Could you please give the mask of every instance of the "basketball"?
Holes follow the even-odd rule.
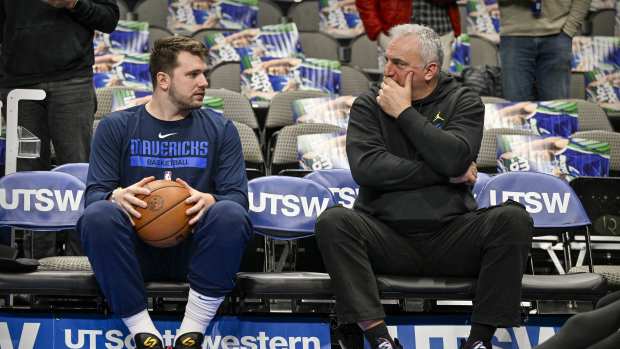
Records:
[[[159,248],[170,247],[176,245],[185,239],[191,230],[189,224],[190,217],[185,213],[192,205],[184,203],[190,195],[189,190],[182,185],[174,181],[166,180],[155,180],[144,186],[152,192],[149,196],[139,195],[135,196],[148,204],[147,208],[136,207],[136,209],[141,215],[141,219],[134,219],[135,226],[134,227],[139,237],[148,244]]]

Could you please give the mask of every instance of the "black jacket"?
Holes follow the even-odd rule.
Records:
[[[476,158],[480,147],[483,129],[484,105],[478,95],[457,83],[452,77],[441,73],[437,87],[428,97],[415,102],[395,120],[383,112],[376,101],[378,89],[374,88],[357,98],[352,108],[347,136],[347,153],[353,177],[361,187],[354,208],[376,217],[401,233],[432,232],[456,216],[477,208],[476,203],[468,186],[463,184],[449,184],[449,178],[461,176]]]
[[[0,57],[0,87],[6,88],[23,86],[44,82],[56,81],[79,77],[92,77],[92,67],[94,63],[93,42],[94,30],[110,33],[115,29],[119,18],[119,10],[115,0],[79,0],[73,10],[55,8],[40,0],[0,0],[0,42],[2,46],[2,53]]]

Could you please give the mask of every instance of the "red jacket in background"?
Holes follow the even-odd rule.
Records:
[[[365,28],[366,34],[371,40],[375,41],[381,32],[388,33],[391,28],[399,24],[403,24],[410,23],[412,15],[412,0],[356,0],[356,5]],[[439,4],[450,3],[448,12],[453,29],[456,37],[461,33],[458,7],[453,1],[445,0],[435,0],[434,3]]]

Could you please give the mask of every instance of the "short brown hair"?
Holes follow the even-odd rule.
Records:
[[[157,85],[156,77],[158,72],[164,72],[171,75],[174,68],[178,66],[177,58],[179,53],[184,51],[202,58],[202,59],[206,59],[207,53],[206,47],[199,41],[191,38],[179,36],[168,36],[170,37],[159,38],[155,43],[150,55],[149,66],[153,87]]]

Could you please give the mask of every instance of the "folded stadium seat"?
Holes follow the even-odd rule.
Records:
[[[218,33],[222,33],[226,32],[235,31],[236,30],[228,29],[210,28],[206,28],[193,32],[191,35],[191,37],[203,43],[205,43],[205,37],[209,34]]]
[[[252,129],[245,124],[234,121],[232,121],[238,132],[240,137],[244,160],[246,165],[246,173],[250,179],[264,175],[266,167],[261,148],[256,135]]]
[[[579,197],[586,211],[592,222],[592,248],[595,261],[594,272],[602,275],[607,279],[610,290],[620,290],[620,265],[614,264],[610,253],[616,253],[620,246],[620,194],[620,177],[579,177],[570,182],[571,186]],[[582,262],[586,254],[585,244],[580,243],[578,247],[579,253],[576,264],[569,272],[588,272],[588,266],[583,266]],[[583,236],[577,236],[576,241],[583,241]],[[605,265],[600,263],[610,264]]]
[[[260,27],[267,25],[281,24],[285,20],[284,15],[281,9],[277,4],[272,1],[268,0],[259,0],[258,5],[257,26]]]
[[[379,57],[378,48],[376,42],[372,41],[364,34],[363,34],[352,40],[350,47],[350,59],[349,64],[359,68],[368,73],[372,73],[373,81],[379,81],[382,73],[378,65],[378,55]]]
[[[236,122],[241,123],[246,125],[256,132],[259,133],[259,126],[249,100],[238,92],[233,91],[221,88],[210,88],[205,91],[206,96],[222,98],[224,105],[223,111],[225,117]]]
[[[502,128],[497,129],[484,129],[483,134],[482,141],[476,162],[478,167],[479,172],[497,173],[497,135],[535,135],[531,130],[525,130]]]
[[[326,34],[321,32],[305,32],[299,31],[299,39],[305,56],[311,58],[316,58],[334,60],[339,60],[339,45],[338,41]]]
[[[290,8],[287,15],[290,22],[294,22],[296,24],[299,31],[311,31],[318,32],[320,19],[319,10],[319,1],[311,0],[305,0],[301,2],[294,3]]]
[[[494,66],[499,66],[499,51],[498,46],[494,43],[488,40],[478,36],[474,35],[470,35],[470,41],[471,63],[472,66],[481,66],[485,65]]]
[[[168,0],[142,0],[137,2],[134,8],[133,13],[135,13],[138,21],[144,21],[149,22],[150,26],[156,26],[162,28],[166,28],[167,26],[168,4]]]
[[[590,12],[586,22],[587,30],[591,36],[615,36],[614,28],[616,15],[616,9],[604,9],[593,12]]]
[[[588,131],[580,131],[576,132],[571,136],[574,137],[583,138],[608,143],[610,147],[610,176],[614,176],[616,177],[620,176],[620,133],[611,131],[592,130]]]
[[[108,114],[112,111],[113,98],[113,94],[115,90],[125,90],[123,91],[132,90],[141,90],[139,89],[134,89],[130,87],[122,86],[114,86],[110,87],[105,87],[99,88],[95,90],[97,101],[97,110],[94,116],[95,120],[99,120]]]
[[[359,69],[348,65],[341,65],[341,80],[340,95],[352,95],[357,96],[369,90],[371,82],[367,75]]]
[[[88,163],[67,163],[69,164],[64,164],[56,167],[52,169],[52,172],[60,172],[69,174],[79,179],[82,183],[86,184],[89,165]]]
[[[310,123],[306,124],[299,124],[286,126],[274,135],[270,141],[269,149],[273,149],[273,154],[269,157],[270,169],[270,174],[280,174],[282,170],[289,169],[296,169],[300,168],[298,158],[297,137],[301,135],[327,133],[342,131],[340,127],[328,124],[321,124]]]
[[[581,99],[567,99],[558,101],[569,101],[576,102],[579,116],[579,131],[598,130],[609,131],[613,131],[613,129],[606,113],[598,104]]]
[[[154,44],[157,40],[161,38],[170,36],[174,36],[174,35],[171,31],[164,27],[162,27],[150,25],[149,28],[149,47],[151,50],[154,46]]]
[[[511,102],[503,98],[491,96],[481,96],[481,98],[482,102],[486,104],[502,103],[506,103]]]
[[[488,207],[500,204],[510,199],[517,201],[524,205],[533,220],[534,228],[534,246],[539,247],[536,243],[536,237],[555,235],[560,236],[564,250],[564,266],[562,266],[552,248],[545,248],[546,244],[541,245],[548,253],[559,273],[564,274],[572,265],[570,253],[570,242],[577,233],[584,233],[589,266],[591,271],[592,262],[590,240],[590,227],[591,223],[578,197],[568,183],[558,177],[538,172],[506,172],[493,177],[487,183],[476,198],[479,207]]]
[[[294,123],[293,119],[292,102],[298,99],[306,98],[327,97],[326,93],[318,91],[311,91],[300,90],[296,91],[288,91],[279,93],[275,95],[270,104],[269,110],[266,117],[265,124],[265,129],[274,129],[293,124]]]
[[[266,238],[265,271],[270,272],[280,272],[286,267],[295,270],[295,240],[309,237],[314,235],[314,228],[318,215],[324,210],[335,205],[334,199],[330,191],[325,187],[313,181],[301,178],[280,176],[268,176],[251,180],[248,184],[248,194],[250,201],[250,216],[255,232]],[[284,245],[280,257],[276,255],[276,245]],[[285,203],[283,198],[281,202],[273,199],[275,197],[287,198]],[[293,262],[287,262],[288,255],[293,255]]]
[[[584,100],[586,97],[586,93],[585,78],[584,73],[580,72],[571,72],[570,89],[569,93],[571,99],[580,99]]]
[[[130,12],[128,5],[125,0],[117,0],[116,2],[119,8],[119,19],[122,20],[130,20],[131,13]]]
[[[213,89],[225,89],[236,92],[241,92],[240,62],[222,62],[211,68],[208,75],[209,87]]]

